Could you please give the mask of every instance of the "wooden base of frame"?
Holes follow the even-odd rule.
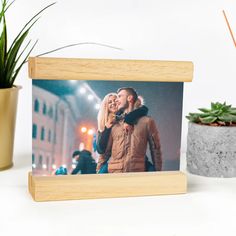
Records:
[[[109,198],[143,196],[161,195],[168,194],[182,194],[187,192],[187,179],[185,174],[179,171],[165,171],[161,172],[129,173],[116,174],[86,175],[51,176],[33,176],[30,171],[28,178],[29,182],[29,191],[35,201],[52,201],[67,200],[86,199]]]

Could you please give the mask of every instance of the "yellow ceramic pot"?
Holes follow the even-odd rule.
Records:
[[[15,125],[17,109],[18,93],[21,88],[20,86],[13,86],[15,87],[4,89],[0,89],[0,171],[3,170],[11,168],[13,165],[13,153],[14,141]]]

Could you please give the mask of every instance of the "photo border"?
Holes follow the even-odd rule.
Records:
[[[109,174],[62,176],[33,176],[31,171],[28,176],[28,185],[29,191],[35,201],[47,201],[102,198],[123,197],[160,195],[167,194],[179,194],[187,192],[187,179],[185,173],[178,171],[162,171],[160,172],[149,172],[129,173]],[[55,58],[41,57],[30,57],[28,63],[29,77],[33,79],[58,80],[90,80],[123,81],[162,82],[191,82],[193,78],[193,63],[188,61],[167,61],[145,60],[126,60],[104,59]]]

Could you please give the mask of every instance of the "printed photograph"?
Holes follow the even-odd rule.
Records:
[[[66,80],[39,80],[32,80],[32,169],[33,175],[51,176],[56,175],[103,174],[138,172],[179,170],[180,160],[181,130],[182,116],[183,82],[141,82],[119,81],[88,81]]]

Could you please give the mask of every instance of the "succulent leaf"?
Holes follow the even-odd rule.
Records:
[[[236,124],[236,108],[231,105],[226,105],[226,102],[222,103],[217,102],[215,103],[211,102],[211,109],[201,108],[197,109],[203,113],[189,113],[189,115],[185,117],[192,122],[196,123],[200,123],[210,125],[208,124],[223,125],[229,125]]]
[[[214,123],[217,119],[217,117],[208,116],[210,117],[200,118],[199,118],[201,122],[201,123],[205,124],[209,124]]]
[[[198,110],[205,113],[208,113],[212,110],[204,108],[203,108],[199,108]]]

